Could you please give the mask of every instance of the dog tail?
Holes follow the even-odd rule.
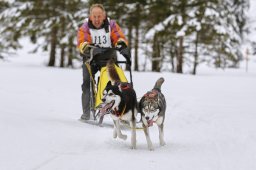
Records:
[[[162,90],[161,89],[161,87],[164,81],[164,78],[162,77],[158,79],[155,84],[154,89]]]
[[[106,64],[109,79],[113,85],[114,84],[117,82],[120,82],[120,78],[115,67],[115,63],[113,59],[111,59],[107,62],[107,66]]]

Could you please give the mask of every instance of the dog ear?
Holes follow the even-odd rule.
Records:
[[[105,86],[111,86],[112,85],[111,81],[108,81],[107,85]]]
[[[119,91],[122,92],[122,89],[121,82],[118,86]]]
[[[105,89],[102,94],[105,95],[107,92]]]
[[[158,97],[154,99],[155,101],[155,102],[159,103],[159,99],[160,100],[158,96],[156,96]]]

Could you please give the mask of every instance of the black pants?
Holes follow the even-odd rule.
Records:
[[[90,66],[91,71],[92,75],[91,75],[90,74],[88,69],[85,64],[86,60],[86,57],[83,58],[83,63],[82,67],[83,75],[83,82],[81,88],[82,86],[82,104],[83,114],[90,114],[90,109],[91,111],[90,104],[90,81],[91,77],[95,80],[95,75],[99,70],[100,72],[101,67],[106,66],[106,62],[110,59],[112,58],[116,60],[116,52],[113,50],[108,50],[110,49],[106,50],[105,49],[104,53],[95,55],[93,60],[91,61]]]

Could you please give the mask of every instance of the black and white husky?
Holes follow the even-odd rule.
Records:
[[[149,135],[149,127],[153,125],[153,123],[157,123],[159,131],[159,136],[160,144],[161,146],[165,145],[164,136],[163,132],[165,115],[166,107],[166,103],[164,95],[161,92],[161,87],[164,81],[164,78],[159,78],[155,84],[154,88],[150,91],[145,94],[141,99],[139,103],[139,109],[141,113],[142,119],[143,127],[147,142],[149,150],[153,150],[153,146]]]
[[[114,122],[114,127],[113,136],[114,138],[118,137],[125,140],[127,139],[127,135],[122,134],[120,126],[120,121],[122,121],[129,122],[131,129],[131,148],[134,149],[136,148],[136,123],[137,107],[137,103],[136,94],[131,84],[125,82],[121,82],[114,65],[113,61],[111,61],[107,63],[107,68],[109,76],[110,81],[107,85],[103,93],[103,99],[102,97],[103,105],[102,103],[103,106],[101,110],[100,109],[100,114],[105,114],[105,112],[111,113],[110,114]]]

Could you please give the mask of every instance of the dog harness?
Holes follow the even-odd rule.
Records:
[[[117,82],[116,85],[119,86],[120,85],[121,90],[125,90],[132,89],[133,88],[131,84],[126,82]]]
[[[122,111],[123,112],[118,112],[118,110],[116,110],[116,107],[113,111],[112,109],[113,112],[111,113],[115,115],[118,117],[122,117],[125,111],[126,107],[126,105],[125,105]]]
[[[148,92],[143,96],[151,99],[156,97],[157,95],[158,97],[158,90],[154,89],[153,90]]]

